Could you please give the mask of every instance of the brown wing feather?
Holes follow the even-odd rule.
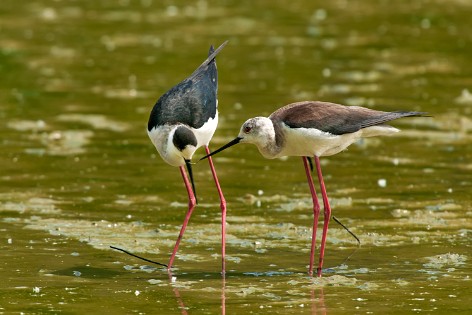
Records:
[[[379,125],[389,121],[403,117],[412,116],[420,116],[425,114],[420,112],[387,112],[374,110],[363,107],[353,106],[346,106],[333,103],[317,101],[308,101],[304,102],[293,103],[285,106],[272,113],[269,118],[276,122],[281,121],[291,128],[315,128],[333,134],[338,135],[355,132],[359,130],[370,126]]]

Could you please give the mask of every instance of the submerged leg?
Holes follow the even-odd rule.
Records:
[[[322,268],[324,257],[325,248],[329,222],[331,217],[331,210],[322,174],[321,168],[320,161],[318,156],[314,156],[316,168],[320,186],[322,196],[323,200],[324,210],[324,220],[322,236],[320,251],[319,262],[319,266],[317,272],[317,274],[320,278],[322,273]]]
[[[208,159],[210,167],[216,187],[217,188],[220,200],[220,206],[222,213],[221,225],[221,229],[222,255],[222,273],[224,276],[225,272],[225,254],[226,232],[226,201],[220,186],[213,162],[211,157],[208,157]],[[210,150],[209,150],[208,146],[205,146],[206,154],[210,154]]]
[[[320,207],[314,186],[313,180],[311,174],[310,168],[307,157],[302,157],[304,165],[308,183],[312,197],[313,205],[313,211],[314,215],[312,231],[312,242],[311,246],[310,257],[309,273],[312,277],[313,273],[314,257],[316,238],[316,234],[318,222],[320,211]]]
[[[179,245],[184,233],[196,204],[196,199],[184,167],[180,166],[179,168],[186,188],[188,193],[189,202],[187,214],[186,215],[178,237],[168,264],[168,270],[172,269],[173,262],[178,249]]]

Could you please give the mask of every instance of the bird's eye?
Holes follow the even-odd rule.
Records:
[[[247,133],[249,133],[250,132],[252,128],[249,126],[245,126],[244,128],[244,132]]]

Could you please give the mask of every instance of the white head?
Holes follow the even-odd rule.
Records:
[[[251,143],[257,146],[261,154],[265,157],[269,158],[273,158],[273,152],[275,149],[275,132],[274,127],[272,122],[269,118],[263,117],[256,117],[247,120],[242,126],[239,133],[238,137],[228,143],[210,154],[202,158],[202,159],[215,154],[224,150],[225,149],[238,143]]]
[[[242,126],[239,133],[238,137],[241,143],[251,143],[256,145],[260,149],[265,147],[275,139],[275,133],[272,121],[268,118],[264,117],[256,117],[247,120]]]

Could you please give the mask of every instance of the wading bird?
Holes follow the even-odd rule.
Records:
[[[314,256],[316,236],[320,207],[316,194],[308,162],[308,157],[314,157],[324,208],[324,221],[317,273],[321,277],[329,221],[331,216],[331,211],[321,170],[319,157],[337,154],[360,138],[393,134],[400,130],[384,123],[400,118],[412,116],[425,116],[424,112],[407,111],[385,112],[357,106],[346,106],[332,103],[317,101],[306,101],[289,104],[275,111],[268,117],[257,117],[249,119],[242,125],[238,137],[228,143],[202,159],[209,157],[229,147],[239,143],[251,143],[257,146],[258,150],[265,158],[270,159],[287,156],[301,156],[302,158],[313,202],[314,215],[309,270],[309,274],[313,275]]]
[[[206,154],[210,154],[209,143],[217,127],[218,119],[218,101],[217,96],[218,76],[215,57],[228,42],[225,42],[215,50],[211,45],[208,58],[187,78],[173,87],[158,99],[150,114],[147,130],[150,138],[155,147],[164,161],[173,166],[179,167],[188,195],[189,201],[188,210],[167,267],[169,271],[172,266],[181,240],[197,202],[191,164],[192,156],[199,147],[205,146]],[[222,214],[222,273],[225,274],[225,246],[226,202],[219,183],[212,160],[209,158],[209,164],[219,195]],[[190,182],[186,174],[184,164],[187,168]]]

